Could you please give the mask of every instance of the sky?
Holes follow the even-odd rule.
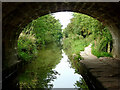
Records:
[[[67,27],[68,23],[70,23],[70,19],[74,16],[72,16],[73,12],[56,12],[58,13],[53,13],[53,17],[54,15],[55,19],[59,19],[61,24],[62,25],[63,25],[62,29],[65,29],[63,28]]]

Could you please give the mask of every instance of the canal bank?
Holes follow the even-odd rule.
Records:
[[[82,76],[84,77],[88,76],[89,80],[90,81],[91,81],[93,85],[98,89],[96,90],[101,90],[105,89],[110,90],[120,90],[120,65],[119,67],[120,63],[120,60],[118,59],[106,57],[102,57],[98,59],[97,57],[91,54],[91,46],[89,45],[90,46],[86,47],[84,51],[79,54],[84,58],[84,60],[80,60],[81,65],[82,66],[80,67],[85,69],[85,71],[80,71]],[[85,81],[88,82],[88,80]]]
[[[3,90],[7,90],[11,88],[12,89],[17,90],[21,90],[25,88],[54,88],[86,88],[84,87],[80,87],[76,85],[79,83],[83,85],[83,79],[81,75],[76,73],[74,68],[72,68],[70,61],[67,56],[61,48],[57,46],[52,44],[40,50],[39,54],[38,52],[38,57],[30,62],[26,64],[22,65],[17,69],[16,73],[15,73],[9,77],[10,79],[8,84],[8,81],[4,84],[5,88],[4,86]]]
[[[68,57],[62,49],[62,57],[59,64],[57,65],[56,65],[55,69],[52,69],[58,72],[60,74],[56,76],[58,77],[52,82],[50,83],[53,83],[54,87],[53,85],[53,88],[82,88],[77,86],[76,87],[76,82],[79,81],[81,81],[82,77],[83,78],[80,74],[76,73],[75,74],[75,70],[76,69],[72,68],[71,63]]]
[[[92,55],[91,55],[90,51],[88,52],[81,52],[81,54],[84,59],[79,61],[79,65],[78,63],[73,63],[76,65],[74,65],[78,70],[77,72],[74,67],[73,69],[69,60],[67,56],[61,49],[56,47],[52,45],[54,47],[50,48],[46,48],[40,51],[40,53],[38,59],[34,60],[29,64],[24,66],[22,66],[22,72],[20,71],[21,67],[16,71],[19,73],[15,73],[9,81],[9,84],[8,82],[3,86],[10,86],[5,88],[7,88],[18,87],[20,87],[20,85],[25,88],[29,88],[30,87],[34,88],[38,87],[39,88],[43,86],[57,88],[73,88],[76,82],[74,81],[79,81],[77,82],[81,83],[80,80],[81,76],[79,75],[83,75],[82,76],[86,82],[89,88],[89,90],[106,90],[104,89],[111,90],[119,90],[120,72],[119,74],[120,65],[119,67],[120,62],[119,60],[111,58],[101,58],[99,59]],[[15,77],[19,76],[18,77],[15,82],[13,86],[12,81],[12,80],[16,78]],[[65,87],[61,87],[60,84],[62,85],[63,84],[64,86]],[[90,50],[88,48],[84,50]],[[63,82],[67,81],[64,84]],[[2,89],[5,90],[9,90],[7,89]],[[59,56],[59,58],[57,57],[55,56]],[[49,61],[51,62],[47,62],[47,60]],[[67,75],[65,74],[68,73]],[[49,82],[51,81],[52,83]],[[18,89],[13,89],[16,90]],[[67,69],[66,67],[67,65]],[[10,75],[9,77],[11,77]],[[55,84],[56,82],[56,86]],[[39,86],[36,86],[37,85]]]

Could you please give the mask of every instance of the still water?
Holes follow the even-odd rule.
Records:
[[[75,86],[74,86],[76,82],[77,81],[82,78],[81,75],[80,75],[76,73],[75,74],[75,69],[72,68],[70,63],[70,59],[69,61],[68,57],[62,49],[62,58],[60,62],[56,67],[56,68],[52,70],[56,70],[60,75],[57,75],[57,79],[56,79],[52,82],[54,86],[52,87],[55,88],[75,88]]]
[[[69,60],[67,55],[65,53],[61,48],[54,44],[53,44],[41,49],[38,53],[38,57],[30,63],[29,64],[22,67],[22,71],[17,77],[17,81],[18,81],[17,85],[21,90],[25,88],[82,88],[84,83],[82,76],[76,73],[74,68],[72,68],[70,60]],[[82,85],[80,84],[83,83]]]

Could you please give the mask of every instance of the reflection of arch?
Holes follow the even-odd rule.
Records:
[[[23,2],[25,3],[3,3],[3,20],[3,32],[2,30],[3,37],[2,35],[3,41],[3,68],[5,68],[5,66],[10,66],[16,63],[17,61],[17,56],[16,52],[17,48],[17,39],[20,33],[24,27],[34,19],[43,15],[55,12],[62,11],[69,11],[81,13],[89,15],[101,21],[104,25],[108,26],[112,34],[113,40],[113,53],[114,57],[116,57],[120,58],[120,44],[119,46],[120,40],[120,34],[119,36],[120,30],[119,31],[120,27],[120,10],[120,3],[85,3],[81,2],[79,3],[75,2],[69,3],[51,3],[53,2],[45,3],[27,3]]]

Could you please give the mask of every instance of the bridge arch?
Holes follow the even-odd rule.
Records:
[[[26,2],[6,3],[8,2],[2,4],[2,24],[3,22],[2,29],[2,44],[3,50],[2,48],[3,59],[2,63],[3,65],[3,69],[6,69],[4,68],[9,67],[17,63],[18,62],[17,55],[17,42],[19,35],[24,27],[33,20],[39,17],[47,14],[52,13],[63,11],[70,11],[74,12],[81,13],[91,16],[97,19],[101,22],[106,26],[108,26],[113,38],[113,56],[116,58],[120,58],[120,19],[120,3],[107,3],[89,2],[50,2],[33,2],[35,3]]]

